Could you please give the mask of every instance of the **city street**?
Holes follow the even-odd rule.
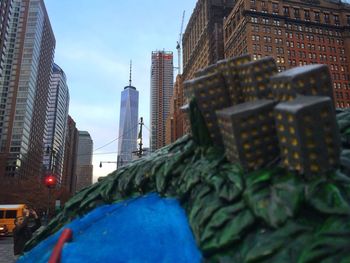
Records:
[[[13,238],[11,237],[0,237],[0,263],[11,263],[15,262],[15,258],[13,254]]]

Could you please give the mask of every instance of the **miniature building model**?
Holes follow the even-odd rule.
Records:
[[[295,98],[297,94],[319,96],[327,96],[333,99],[332,83],[330,73],[328,68],[326,65],[316,64],[293,68],[286,71],[280,73],[276,75],[271,78],[271,83],[273,95],[276,100],[283,101],[291,100]]]
[[[211,137],[215,145],[224,146],[228,160],[232,162],[239,162],[246,171],[262,168],[276,159],[281,151],[283,167],[305,174],[312,174],[326,172],[339,164],[340,144],[332,101],[332,83],[327,65],[312,65],[290,69],[277,75],[277,67],[273,57],[267,57],[252,62],[249,55],[222,60],[196,73],[198,77],[185,83],[186,89],[196,97],[199,108],[206,122]],[[278,101],[282,102],[275,106]]]
[[[225,81],[227,87],[229,92],[230,98],[232,105],[236,105],[236,104],[244,102],[243,100],[242,93],[238,76],[237,66],[241,65],[245,63],[248,63],[251,59],[250,55],[243,55],[236,57],[232,58],[223,60],[217,62],[218,67],[220,70],[221,74],[223,74]]]
[[[274,121],[273,111],[275,104],[275,102],[271,100],[258,100],[240,104],[217,112],[219,126],[222,134],[227,157],[230,162],[240,162],[243,167],[247,170],[252,170],[260,168],[272,161],[279,155],[278,139],[277,139]]]
[[[306,174],[313,174],[326,172],[337,165],[339,161],[340,144],[332,101],[329,97],[311,96],[298,96],[295,100],[279,103],[275,108],[276,123],[283,162],[282,163],[284,167]]]
[[[212,139],[215,144],[219,146],[223,146],[222,140],[218,126],[217,122],[216,111],[230,106],[230,103],[227,89],[226,89],[223,77],[219,73],[216,73],[204,76],[191,80],[189,85],[191,86],[194,91],[196,99],[197,99],[199,108],[205,120]]]
[[[272,98],[272,93],[269,85],[270,81],[270,77],[278,72],[277,66],[274,59],[271,57],[265,57],[265,58],[247,63],[238,66],[238,72],[240,80],[241,90],[242,88],[242,94],[244,101],[250,101],[260,99],[267,99]]]

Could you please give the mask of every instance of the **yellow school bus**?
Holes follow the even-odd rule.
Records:
[[[22,204],[8,204],[4,205],[0,205],[0,227],[6,229],[10,233],[8,234],[12,233],[15,226],[14,221],[16,217],[24,216],[23,215],[23,209],[28,207],[26,205]]]

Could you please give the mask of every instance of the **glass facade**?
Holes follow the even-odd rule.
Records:
[[[138,120],[138,115],[139,93],[134,86],[128,85],[121,93],[121,100],[120,113],[119,126],[118,157],[118,161],[117,166],[120,167],[132,161],[133,151],[137,151],[137,142]]]
[[[62,179],[63,162],[64,158],[65,144],[68,115],[69,101],[69,92],[65,74],[61,68],[54,63],[50,86],[46,119],[46,129],[44,141],[44,146],[46,150],[43,160],[43,163],[46,170],[54,172],[57,177],[59,185],[61,183]]]

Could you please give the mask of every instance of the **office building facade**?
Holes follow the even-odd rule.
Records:
[[[275,58],[280,71],[297,66],[309,64],[327,64],[331,72],[333,83],[335,103],[336,108],[350,108],[350,5],[337,1],[326,0],[304,1],[299,0],[287,1],[238,0],[235,4],[234,8],[224,23],[224,43],[225,57],[231,57],[247,53],[252,54],[254,60],[267,56],[271,56]]]
[[[76,191],[79,191],[84,188],[92,184],[93,172],[92,158],[93,146],[93,141],[90,135],[87,131],[78,131],[78,144],[77,157],[76,180]]]
[[[76,174],[77,164],[78,136],[79,136],[75,121],[68,115],[66,134],[64,160],[63,170],[62,177],[62,182],[61,186],[68,192],[70,196],[74,195],[76,188]]]
[[[168,51],[153,51],[152,54],[151,77],[151,114],[150,112],[151,120],[151,127],[150,146],[152,152],[164,146],[166,141],[166,121],[170,111],[170,101],[173,94],[173,53]]]
[[[15,177],[38,176],[42,175],[42,164],[44,148],[43,143],[45,127],[46,110],[55,45],[55,39],[43,0],[12,0],[12,9],[9,16],[7,39],[4,55],[3,72],[0,78],[0,176]]]
[[[137,150],[137,142],[138,120],[138,115],[139,93],[135,87],[131,85],[131,79],[130,77],[129,85],[125,87],[121,94],[120,116],[119,121],[119,134],[118,149],[117,166],[118,168],[127,164],[133,160],[133,154],[132,152]]]
[[[45,152],[43,160],[43,164],[47,172],[51,172],[56,176],[59,186],[62,182],[62,175],[64,159],[67,124],[69,103],[69,93],[66,76],[63,70],[55,63],[52,70],[52,76],[50,85],[46,119],[46,131],[44,141]]]

